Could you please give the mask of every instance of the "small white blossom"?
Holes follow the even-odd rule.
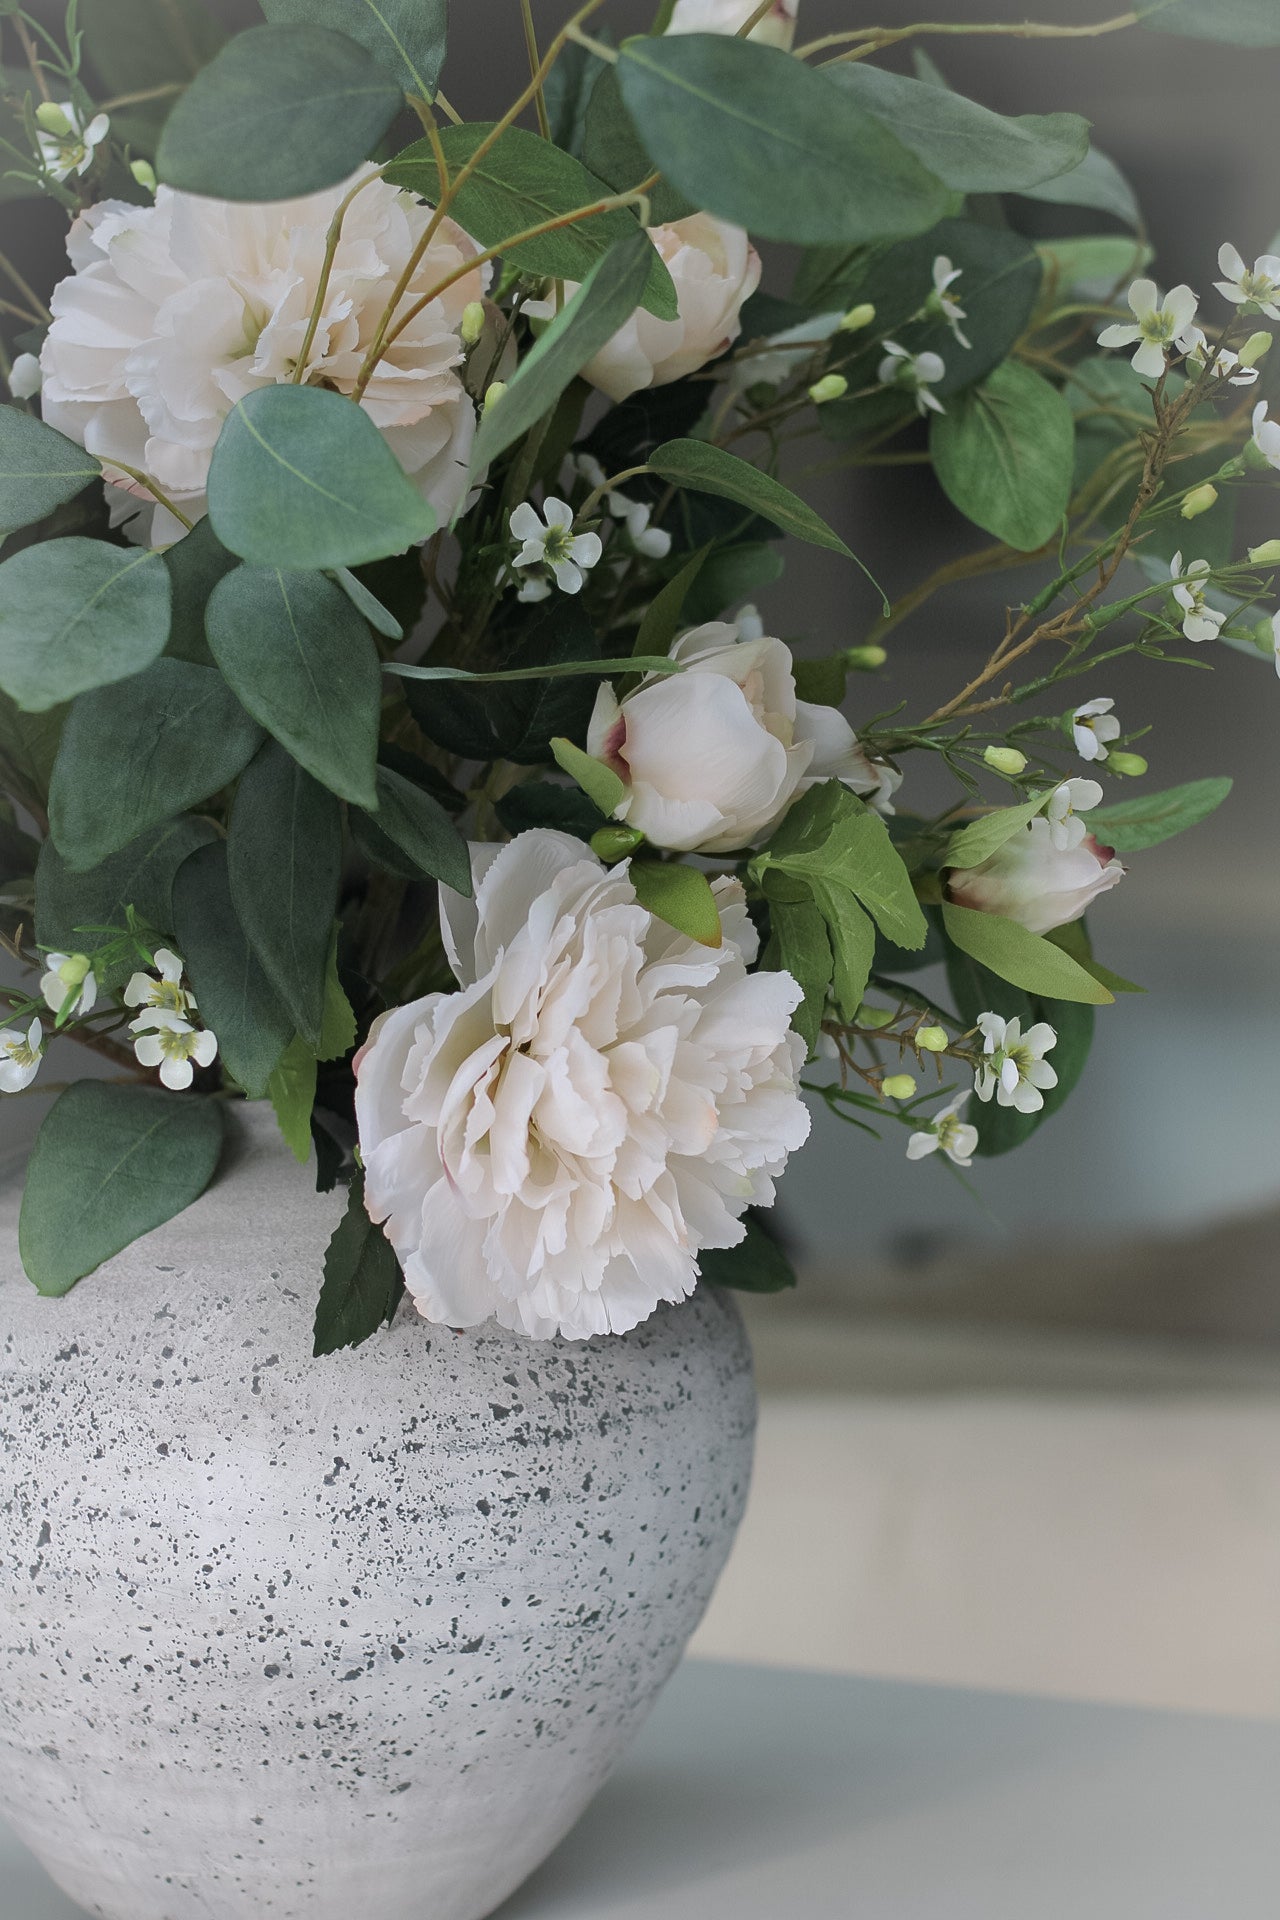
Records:
[[[195,1064],[207,1068],[218,1054],[216,1036],[208,1030],[197,1030],[181,1016],[155,1008],[150,1008],[129,1024],[134,1037],[134,1053],[141,1065],[159,1069],[161,1082],[172,1090],[184,1090],[192,1085]]]
[[[1081,758],[1089,762],[1105,761],[1110,753],[1108,743],[1118,738],[1121,732],[1120,722],[1113,715],[1114,701],[1108,698],[1098,698],[1082,704],[1072,714],[1072,728],[1074,745]]]
[[[1026,1114],[1038,1111],[1044,1106],[1043,1091],[1057,1085],[1057,1072],[1043,1057],[1057,1044],[1057,1033],[1048,1023],[1037,1023],[1023,1036],[1019,1019],[1007,1020],[991,1011],[978,1016],[977,1025],[983,1036],[985,1057],[975,1077],[975,1093],[986,1103],[995,1095],[998,1105]]]
[[[11,395],[18,400],[29,400],[39,393],[41,384],[41,370],[38,358],[30,353],[21,353],[13,360],[8,382]]]
[[[969,1167],[979,1139],[978,1128],[959,1119],[959,1115],[969,1099],[969,1092],[962,1092],[927,1122],[926,1130],[914,1132],[908,1141],[906,1155],[909,1160],[919,1160],[941,1149],[954,1164],[963,1168]]]
[[[1280,676],[1280,611],[1272,619],[1273,655],[1278,676]]]
[[[1103,789],[1097,781],[1073,776],[1055,788],[1049,798],[1045,810],[1051,843],[1057,851],[1068,851],[1082,844],[1087,834],[1087,826],[1078,815],[1096,807],[1103,799]]]
[[[144,971],[135,971],[124,990],[123,998],[126,1005],[147,1010],[156,1010],[185,1019],[196,1010],[196,1000],[190,990],[182,985],[184,964],[181,958],[168,949],[160,948],[155,951],[154,964],[158,972],[158,978]]]
[[[49,1010],[65,1019],[77,1014],[83,1016],[92,1011],[97,995],[97,981],[87,955],[50,952],[46,956],[47,969],[40,979],[41,993]]]
[[[877,379],[883,385],[904,387],[913,394],[917,411],[923,416],[927,410],[945,414],[946,408],[929,389],[945,375],[945,363],[937,353],[927,352],[913,355],[899,343],[886,339],[881,343],[886,352],[877,369]]]
[[[55,110],[65,124],[65,131],[53,131],[42,127],[36,135],[41,160],[48,175],[57,182],[64,182],[73,175],[84,176],[92,163],[95,150],[106,137],[110,126],[109,116],[99,113],[84,124],[73,102],[61,102]]]
[[[43,1032],[39,1018],[33,1018],[27,1031],[10,1027],[0,1031],[0,1093],[14,1093],[22,1091],[34,1081],[43,1058]]]
[[[1241,306],[1252,304],[1271,319],[1280,320],[1280,256],[1268,254],[1258,257],[1252,269],[1248,269],[1238,250],[1229,242],[1220,248],[1218,259],[1224,280],[1215,283],[1216,288],[1230,303]]]
[[[953,267],[950,257],[940,254],[933,262],[932,274],[936,306],[946,321],[959,345],[970,350],[971,343],[962,330],[959,323],[967,317],[966,311],[948,291],[957,279],[961,277],[962,269]]]
[[[1212,365],[1214,377],[1236,387],[1244,387],[1255,383],[1259,377],[1260,368],[1243,366],[1239,355],[1228,349],[1220,348],[1215,355],[1202,329],[1193,326],[1180,335],[1175,343],[1179,352],[1183,353],[1194,371],[1202,371],[1206,365]]]
[[[1183,611],[1182,630],[1187,640],[1196,643],[1216,639],[1228,615],[1209,606],[1204,596],[1211,568],[1208,561],[1200,558],[1184,566],[1181,551],[1175,555],[1170,567],[1170,578],[1179,582],[1173,589],[1174,599]]]
[[[635,501],[618,489],[607,488],[607,477],[599,461],[587,453],[578,453],[570,464],[594,491],[602,492],[608,514],[623,525],[628,538],[637,553],[649,558],[665,558],[670,551],[672,538],[668,532],[650,526],[652,508],[645,503]]]
[[[511,563],[518,569],[546,566],[550,569],[560,590],[574,595],[581,590],[586,572],[601,558],[602,544],[596,533],[573,535],[574,511],[567,503],[549,496],[544,503],[542,519],[530,502],[521,503],[510,516],[509,526],[512,536],[523,543]]]
[[[1143,278],[1135,281],[1128,290],[1128,301],[1137,324],[1119,324],[1106,327],[1099,336],[1099,344],[1106,348],[1118,348],[1138,343],[1132,363],[1136,371],[1148,378],[1158,379],[1166,370],[1166,352],[1192,325],[1198,306],[1198,298],[1186,284],[1173,288],[1162,303],[1155,281]]]
[[[1252,434],[1253,442],[1269,465],[1280,471],[1280,424],[1268,418],[1267,402],[1263,400],[1257,403],[1252,416]]]

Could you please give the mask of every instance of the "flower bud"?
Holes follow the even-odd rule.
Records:
[[[839,330],[845,332],[855,332],[864,329],[872,324],[876,317],[876,309],[872,303],[861,303],[851,308],[844,314],[839,323]]]
[[[644,840],[644,835],[636,829],[621,825],[610,825],[597,830],[591,839],[590,844],[593,852],[609,866],[628,857]]]
[[[854,1024],[859,1027],[871,1029],[879,1029],[892,1025],[897,1016],[895,1012],[888,1009],[876,1007],[868,1003],[862,1003],[857,1009]]]
[[[1250,561],[1257,565],[1267,566],[1280,563],[1280,539],[1272,539],[1256,547],[1251,547],[1248,551]]]
[[[949,1043],[948,1036],[944,1028],[936,1025],[921,1027],[915,1035],[915,1045],[926,1052],[943,1053]]]
[[[73,132],[72,124],[61,106],[50,101],[45,101],[35,108],[35,118],[38,126],[44,131],[58,138],[65,138]]]
[[[157,177],[153,168],[149,162],[144,159],[137,159],[130,163],[130,171],[135,181],[146,191],[155,194],[157,187]]]
[[[874,671],[884,666],[888,657],[886,650],[881,646],[872,644],[853,647],[845,650],[839,657],[848,671]]]
[[[917,1083],[912,1075],[904,1073],[887,1076],[882,1083],[881,1090],[884,1097],[902,1101],[910,1099],[917,1091]]]
[[[1270,462],[1255,438],[1251,439],[1244,448],[1240,460],[1245,471],[1262,472],[1270,470]]]
[[[844,376],[831,372],[809,387],[809,396],[816,406],[844,397],[848,390],[848,381]]]
[[[1180,516],[1187,520],[1191,520],[1210,510],[1218,500],[1218,490],[1209,482],[1205,482],[1190,491],[1183,500]]]
[[[506,382],[496,381],[489,385],[484,395],[482,405],[483,411],[487,412],[491,405],[499,401],[507,390]]]
[[[464,307],[459,330],[463,344],[469,347],[474,346],[480,339],[485,323],[485,311],[481,301],[471,301]]]
[[[1272,336],[1269,331],[1259,330],[1250,336],[1241,350],[1239,356],[1240,364],[1246,368],[1254,368],[1270,350],[1272,343]]]
[[[1277,657],[1277,644],[1275,628],[1271,618],[1264,618],[1259,620],[1253,630],[1253,644],[1262,655],[1269,659]]]
[[[1150,765],[1143,756],[1125,751],[1113,751],[1109,754],[1107,762],[1108,770],[1119,775],[1131,777],[1137,777],[1147,774]]]
[[[997,772],[1008,776],[1015,777],[1021,774],[1028,764],[1026,756],[1015,748],[992,746],[987,746],[983,756],[985,764]]]
[[[92,968],[92,962],[88,955],[81,953],[66,955],[54,969],[61,981],[70,989],[77,989],[82,985]]]
[[[14,358],[9,375],[9,389],[14,399],[27,400],[39,393],[41,386],[41,368],[38,358],[30,353],[22,353]]]

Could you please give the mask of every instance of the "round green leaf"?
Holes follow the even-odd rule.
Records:
[[[89,689],[117,681],[144,669],[163,651],[169,633],[171,597],[169,576],[159,555],[81,538],[62,538],[27,547],[0,565],[0,688],[26,711],[43,712]]]
[[[336,30],[362,45],[393,76],[404,92],[432,101],[447,48],[447,0],[262,0],[262,10],[271,24],[308,24]]]
[[[209,600],[205,624],[212,652],[239,701],[316,779],[342,797],[366,807],[377,806],[374,781],[381,702],[381,676],[378,655],[365,623],[342,588],[322,574],[242,567],[222,578]]]
[[[435,514],[405,475],[380,433],[364,411],[346,398],[323,389],[287,384],[263,388],[242,399],[228,416],[214,450],[208,481],[209,512],[214,531],[223,545],[253,565],[303,570],[348,567],[402,552],[435,531]]]
[[[628,40],[616,66],[623,99],[656,164],[677,188],[707,210],[767,238],[807,244],[828,241],[862,242],[924,231],[951,209],[951,193],[890,130],[826,76],[780,51],[733,37],[695,34]]]
[[[265,25],[237,34],[199,74],[176,104],[161,133],[156,164],[160,179],[179,189],[230,200],[260,202],[305,196],[344,181],[378,144],[402,106],[402,91],[370,53],[344,34],[317,27]]]
[[[1018,551],[1034,552],[1056,536],[1071,497],[1074,457],[1074,421],[1064,395],[1032,369],[1007,361],[976,387],[947,401],[947,413],[934,417],[930,434],[930,451],[939,482],[954,505],[974,523]]]
[[[173,929],[172,889],[175,873],[190,853],[214,838],[214,829],[205,820],[184,816],[147,831],[127,847],[87,872],[74,873],[49,839],[42,845],[36,871],[36,936],[40,945],[53,949],[94,953],[112,939],[112,929],[124,931],[129,907],[155,931],[168,935]],[[135,967],[128,957],[113,965],[102,984],[111,987],[122,984]]]
[[[23,410],[13,406],[0,406],[0,537],[40,520],[83,490],[90,481],[101,476],[100,464],[79,446]]]

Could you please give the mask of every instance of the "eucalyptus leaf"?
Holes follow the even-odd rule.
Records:
[[[1140,24],[1151,30],[1248,47],[1280,47],[1280,13],[1275,0],[1137,0],[1136,9]]]
[[[264,202],[305,196],[344,182],[378,144],[402,106],[402,89],[373,55],[346,34],[311,25],[262,25],[235,35],[197,75],[177,102],[162,131],[155,164],[158,175],[166,184],[186,191],[234,201]]]
[[[1045,203],[1086,208],[1111,214],[1136,231],[1141,231],[1143,224],[1141,211],[1134,192],[1116,164],[1100,150],[1092,148],[1080,165],[1068,172],[1024,190],[1024,196]]]
[[[169,632],[171,599],[169,578],[159,554],[73,537],[47,541],[22,549],[0,565],[0,688],[27,712],[41,712],[71,699],[78,693],[126,678],[147,666],[163,651]]]
[[[640,904],[658,919],[703,945],[717,949],[722,944],[723,934],[718,907],[708,878],[702,871],[684,863],[632,860],[629,876]]]
[[[380,432],[365,412],[343,396],[315,387],[280,384],[257,389],[239,402],[225,421],[212,457],[208,482],[209,516],[221,543],[252,565],[300,570],[351,567],[400,552],[431,535],[436,515],[404,473]]]
[[[240,779],[231,813],[228,842],[230,888],[236,914],[255,954],[300,1034],[314,1050],[320,1044],[327,969],[341,866],[341,825],[338,801],[291,759],[282,747],[271,741],[261,748]]]
[[[765,238],[794,242],[861,241],[924,231],[951,209],[951,193],[890,130],[830,77],[778,50],[726,35],[693,34],[625,41],[616,67],[623,100],[655,163],[674,186],[700,206]]]
[[[381,636],[397,644],[405,639],[405,629],[401,622],[372,592],[356,575],[346,568],[335,569],[332,577],[364,620]]]
[[[191,853],[214,839],[214,830],[208,822],[185,815],[148,831],[118,853],[84,873],[73,873],[49,839],[41,848],[36,875],[36,939],[41,946],[62,951],[81,951],[92,954],[113,940],[112,929],[123,932],[130,907],[141,921],[163,935],[173,933],[173,882],[178,869]],[[107,989],[121,985],[134,970],[137,961],[128,957],[114,962],[101,982]]]
[[[468,848],[453,820],[436,798],[398,772],[379,765],[376,775],[378,808],[374,826],[409,860],[411,869],[420,877],[435,879],[467,897],[473,892]]]
[[[349,1188],[346,1211],[329,1242],[324,1261],[324,1277],[316,1312],[313,1354],[318,1357],[360,1344],[393,1319],[404,1292],[404,1282],[394,1250],[382,1230],[371,1221],[364,1203],[363,1176],[357,1173]]]
[[[581,156],[586,166],[618,192],[630,191],[653,179],[656,169],[645,148],[641,136],[624,103],[615,67],[603,66],[590,95],[583,123]],[[650,202],[650,221],[666,225],[693,215],[699,208],[660,175],[647,191]]]
[[[386,663],[386,671],[400,677],[418,681],[500,685],[629,672],[642,672],[672,675],[682,670],[680,664],[665,655],[637,655],[608,658],[550,661],[536,666],[477,671],[450,666],[421,665],[395,661]]]
[[[126,847],[147,830],[213,796],[237,777],[262,742],[262,732],[215,669],[164,657],[131,679],[81,695],[70,708],[53,771],[49,799],[50,833],[70,869],[83,872]]]
[[[170,630],[166,651],[171,656],[205,666],[214,665],[204,628],[207,603],[218,581],[239,564],[237,557],[220,544],[206,514],[180,541],[164,550],[163,559],[171,580],[172,606]]]
[[[1057,946],[1009,918],[945,903],[942,909],[944,928],[951,943],[1002,979],[1033,995],[1095,1005],[1112,1003],[1114,996]]]
[[[853,560],[857,557],[811,507],[779,482],[739,457],[703,441],[685,439],[670,441],[657,448],[649,457],[649,471],[675,485],[729,499],[766,519],[787,533]]]
[[[336,30],[362,45],[393,77],[404,92],[432,102],[446,53],[448,22],[447,0],[261,0],[263,14],[274,25],[303,24]]]
[[[0,539],[19,528],[38,522],[80,493],[93,480],[102,476],[100,463],[72,441],[17,406],[0,406]]]
[[[954,505],[970,520],[1017,551],[1034,552],[1057,535],[1071,497],[1074,460],[1074,426],[1070,406],[1062,394],[1038,373],[1016,362],[1005,362],[975,388],[949,401],[946,413],[934,416],[930,431],[930,452],[939,482]]]
[[[197,0],[80,0],[76,18],[84,36],[83,47],[102,81],[105,95],[144,92],[169,85],[184,87],[218,51],[226,37],[209,9]]]
[[[206,1188],[216,1169],[222,1146],[222,1119],[218,1102],[198,1096],[83,1080],[66,1089],[44,1118],[28,1166],[19,1222],[19,1247],[24,1269],[41,1295],[60,1297],[105,1260],[188,1207]]]
[[[1151,848],[1201,822],[1226,800],[1234,782],[1228,777],[1199,779],[1158,793],[1140,795],[1093,810],[1089,816],[1090,829],[1103,842],[1122,854]]]
[[[342,798],[376,809],[375,771],[381,708],[381,672],[378,654],[365,623],[345,592],[321,573],[240,567],[220,581],[210,600],[206,620],[209,643],[219,668],[243,705],[313,777]]]
[[[265,1096],[270,1076],[293,1037],[294,1026],[253,953],[237,917],[231,898],[226,845],[216,840],[189,855],[175,874],[173,893],[174,933],[205,1024],[216,1033],[221,1060],[240,1087],[254,1100]]]

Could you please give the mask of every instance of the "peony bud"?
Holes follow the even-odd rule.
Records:
[[[941,1053],[945,1051],[949,1043],[949,1038],[944,1028],[932,1025],[920,1028],[915,1035],[915,1045],[926,1052]]]
[[[1126,751],[1112,751],[1108,757],[1108,769],[1117,774],[1129,777],[1139,777],[1148,773],[1149,765],[1144,756]]]
[[[1272,343],[1272,334],[1265,330],[1259,330],[1249,337],[1239,354],[1239,363],[1246,368],[1254,368],[1270,350]]]
[[[1187,520],[1191,520],[1210,510],[1218,500],[1218,490],[1209,482],[1204,482],[1190,491],[1183,500],[1180,516]]]
[[[41,386],[41,369],[39,359],[31,353],[22,353],[15,357],[10,371],[8,384],[13,398],[26,401],[39,393]]]
[[[839,330],[850,333],[862,330],[871,325],[876,317],[876,307],[870,303],[861,303],[848,310],[842,317],[839,323]]]
[[[155,194],[157,187],[157,177],[151,164],[144,159],[137,159],[130,163],[130,171],[134,179],[145,191]]]
[[[60,139],[65,139],[74,131],[71,121],[61,106],[50,101],[45,101],[35,108],[35,118],[38,126],[44,131]]]
[[[1016,749],[1007,747],[989,746],[984,750],[984,763],[997,772],[1012,777],[1020,775],[1028,764],[1026,756]]]
[[[809,398],[818,406],[844,397],[848,390],[848,381],[844,376],[832,373],[825,376],[808,388]]]
[[[759,0],[676,0],[665,32],[672,35],[691,33],[737,35],[759,9]],[[774,4],[752,28],[749,38],[788,52],[793,47],[798,0],[774,0]]]
[[[878,1030],[892,1025],[897,1016],[894,1011],[874,1006],[869,1003],[861,1003],[857,1010],[854,1023],[858,1027],[874,1030]]]
[[[599,829],[591,836],[590,845],[593,852],[609,866],[631,855],[643,842],[645,836],[635,829],[620,825],[610,825]]]
[[[1251,547],[1248,551],[1250,561],[1257,565],[1267,566],[1280,563],[1280,539],[1272,539],[1256,547]]]
[[[874,671],[885,666],[888,657],[887,652],[881,645],[869,644],[846,649],[839,657],[848,671]]]
[[[461,340],[465,346],[472,347],[479,341],[485,325],[485,309],[481,301],[472,301],[465,306],[461,319],[459,330]]]
[[[1006,841],[987,861],[972,869],[950,871],[946,892],[956,905],[1013,919],[1033,933],[1044,933],[1079,918],[1095,898],[1118,884],[1126,871],[1112,850],[1087,834],[1075,846],[1055,846],[1050,821],[1041,816]]]
[[[881,1090],[884,1097],[902,1101],[910,1099],[917,1091],[917,1082],[911,1074],[899,1073],[886,1077],[882,1083]]]

